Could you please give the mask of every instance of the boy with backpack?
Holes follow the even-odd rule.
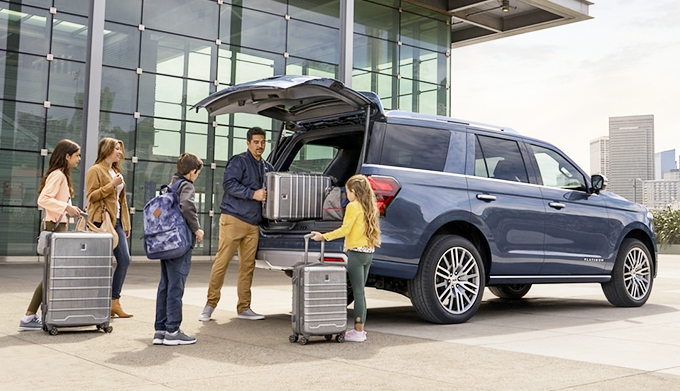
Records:
[[[160,260],[161,266],[161,277],[158,288],[157,296],[155,326],[155,332],[153,340],[154,345],[167,345],[171,346],[192,344],[196,342],[196,338],[187,336],[179,329],[182,319],[182,299],[184,292],[186,280],[190,270],[192,249],[195,244],[203,240],[204,232],[200,227],[196,206],[194,201],[195,193],[194,182],[197,178],[203,166],[202,160],[192,153],[184,153],[177,158],[177,172],[173,177],[169,187],[178,195],[182,217],[193,234],[192,245],[187,252],[177,258]]]

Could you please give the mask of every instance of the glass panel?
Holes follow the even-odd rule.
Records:
[[[213,43],[180,36],[149,31],[144,31],[142,39],[142,47],[141,66],[145,72],[151,72],[177,76],[183,76],[196,79],[211,80],[210,74],[211,64],[211,53],[216,47]]]
[[[57,107],[53,106],[47,112],[46,141],[46,148],[52,150],[58,141],[65,138],[72,140],[79,143],[82,138],[82,109]]]
[[[59,60],[55,59],[50,63],[51,71],[49,81],[49,86],[48,99],[52,105],[59,105],[82,108],[84,94],[86,65],[82,63],[64,60]]]
[[[88,29],[88,23],[86,18],[60,13],[54,14],[52,45],[51,51],[55,58],[59,58],[82,61],[86,60]]]
[[[213,160],[217,162],[217,161],[221,161],[225,162],[229,159],[231,155],[229,149],[229,144],[230,138],[228,137],[216,136],[214,143],[214,156]]]
[[[243,131],[243,133],[237,133],[237,129],[234,129],[234,135],[237,137],[241,137],[245,138],[247,130],[251,128],[256,126],[268,131],[272,130],[272,119],[262,116],[253,114],[241,113],[236,113],[232,116],[234,117],[233,123],[235,127],[240,127]],[[267,139],[269,139],[270,134],[267,134]]]
[[[375,37],[397,41],[398,39],[399,13],[397,9],[384,6],[365,1],[357,0],[355,3],[355,11],[354,32]]]
[[[354,58],[353,67],[370,71],[379,72],[389,74],[393,74],[393,64],[396,60],[398,47],[396,43],[356,34],[354,34]]]
[[[353,89],[359,91],[371,91],[377,93],[384,108],[387,109],[391,108],[392,102],[393,87],[395,87],[397,82],[397,78],[392,76],[357,70],[353,70]]]
[[[114,23],[105,23],[103,55],[103,64],[108,65],[122,67],[130,69],[137,69],[139,62],[139,37],[140,33],[138,28],[126,26]]]
[[[401,21],[400,37],[403,43],[419,47],[435,50],[441,52],[445,52],[449,50],[450,41],[449,32],[450,28],[445,22],[433,19],[426,18],[422,16],[406,12],[402,12]]]
[[[43,103],[46,99],[47,85],[47,71],[49,62],[44,57],[40,57],[9,52],[0,52],[0,91],[3,91],[3,98],[6,99],[27,101]]]
[[[285,52],[286,21],[283,16],[269,14],[235,6],[231,7],[225,5],[222,6],[220,24],[220,39],[224,42],[234,46],[234,45],[280,53]]]
[[[182,105],[183,100],[184,82],[181,78],[144,73],[140,76],[139,101],[139,111],[142,115],[181,119],[183,110]]]
[[[540,175],[544,186],[555,187],[565,189],[582,190],[586,190],[586,183],[585,179],[578,169],[556,152],[539,146],[531,145],[538,167]]]
[[[19,256],[34,255],[36,252],[36,239],[39,234],[40,218],[37,207],[29,208],[3,207],[0,213],[0,255],[7,256]]]
[[[194,154],[203,160],[207,159],[207,145],[208,139],[207,135],[195,134],[189,133],[185,133],[185,152],[189,152]]]
[[[291,75],[307,75],[324,77],[337,78],[338,66],[330,64],[322,63],[309,60],[294,58],[289,58],[286,67],[286,74]]]
[[[436,85],[424,83],[418,83],[418,101],[417,112],[437,115],[439,111],[438,104],[438,86]]]
[[[319,145],[305,144],[298,152],[289,167],[289,171],[323,174],[330,163],[334,158],[339,150],[336,147],[323,145]]]
[[[105,19],[111,21],[126,23],[136,25],[141,24],[141,18],[142,0],[120,0],[110,1],[112,0],[106,2],[106,8]]]
[[[179,132],[181,123],[177,121],[171,121],[144,117],[138,121],[137,132],[136,155],[141,159],[154,160],[158,160],[174,162],[179,155],[180,145],[180,141]],[[168,153],[161,154],[164,150]]]
[[[54,5],[59,12],[68,12],[86,16],[89,14],[90,0],[54,0]]]
[[[18,149],[38,151],[42,148],[42,142],[45,124],[45,110],[42,105],[21,103],[12,101],[4,101],[0,100],[0,109],[3,120],[0,126],[0,147],[8,149]]]
[[[249,8],[260,10],[267,10],[267,12],[274,13],[280,15],[285,15],[287,10],[286,4],[286,0],[226,0],[225,3],[232,3],[232,4]]]
[[[448,81],[447,66],[448,60],[445,54],[405,45],[402,45],[400,49],[400,73],[403,78],[415,79],[438,84],[446,85]]]
[[[340,9],[340,4],[339,0],[322,1],[314,0],[289,0],[289,13],[292,18],[316,23],[331,27],[340,28],[340,23],[339,17]],[[355,15],[358,13],[356,10]]]
[[[131,114],[136,111],[137,99],[137,83],[138,77],[135,71],[111,68],[104,66],[102,73],[102,89],[100,102],[101,104],[101,110],[109,111],[113,111]]]
[[[399,81],[399,90],[398,109],[408,111],[413,111],[413,97],[414,93],[413,91],[414,85],[413,81],[409,79],[401,78]]]
[[[52,0],[11,0],[8,2],[12,3],[16,3],[14,4],[21,3],[27,5],[33,5],[48,8],[52,5]]]
[[[110,137],[118,139],[123,141],[126,148],[126,153],[128,157],[136,155],[132,149],[134,145],[136,121],[131,114],[118,114],[102,111],[100,114],[99,138]]]
[[[169,184],[173,175],[177,172],[176,163],[176,156],[171,162],[153,162],[140,160],[135,166],[135,170],[134,205],[137,210],[142,210],[144,206],[149,200],[157,195],[162,185]],[[196,190],[196,195],[195,202],[199,213],[207,213],[210,209],[209,199],[206,199],[206,188],[210,183],[212,179],[210,175],[208,175],[210,170],[203,170],[194,183]],[[221,182],[221,172],[220,174],[220,184]]]
[[[222,84],[231,84],[233,79],[232,74],[233,59],[234,55],[231,50],[228,49],[228,45],[224,45],[218,49],[217,76],[217,80]]]
[[[294,20],[289,21],[288,42],[288,52],[293,56],[335,64],[339,62],[339,48],[340,34],[338,29],[331,28]]]
[[[8,205],[19,206],[28,206],[37,208],[37,199],[42,173],[43,157],[37,152],[3,151],[0,155],[0,183],[3,187],[0,197],[0,204],[4,206]]]
[[[477,136],[479,142],[485,159],[488,172],[491,178],[516,182],[521,182],[528,183],[528,177],[522,156],[516,141],[497,138],[484,136]]]
[[[445,130],[423,128],[419,128],[411,126],[393,125],[388,125],[388,130],[385,134],[385,138],[381,158],[381,164],[394,166],[437,171],[442,171],[445,165],[450,137],[450,132]]]
[[[0,49],[25,52],[42,55],[49,53],[49,30],[48,25],[49,15],[48,11],[30,7],[20,7],[21,11],[10,10],[8,3],[0,3]]]
[[[186,82],[186,90],[185,119],[193,121],[208,122],[208,114],[207,110],[191,110],[191,107],[210,94],[211,83],[190,80]]]
[[[143,24],[148,28],[171,32],[184,35],[207,39],[213,41],[218,37],[217,29],[218,21],[219,7],[215,1],[197,0],[145,0],[143,3]]]

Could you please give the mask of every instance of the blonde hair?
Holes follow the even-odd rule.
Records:
[[[365,234],[369,247],[379,247],[381,243],[380,238],[380,229],[378,220],[379,216],[379,211],[377,205],[375,194],[366,176],[362,175],[354,175],[348,179],[345,186],[349,190],[353,191],[357,200],[363,208],[366,228]]]
[[[121,158],[125,159],[125,153],[124,144],[122,140],[115,139],[115,138],[106,137],[101,139],[98,145],[98,155],[95,164],[105,160],[109,156],[115,151],[116,145],[120,145],[123,157]],[[122,160],[119,162],[115,162],[110,166],[115,172],[120,173],[122,165]]]

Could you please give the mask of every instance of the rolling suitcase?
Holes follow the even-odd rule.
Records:
[[[298,342],[303,345],[307,344],[310,336],[324,336],[329,342],[334,336],[337,342],[344,342],[344,336],[347,325],[347,293],[346,270],[343,266],[324,264],[324,241],[321,242],[320,263],[308,264],[309,250],[309,240],[312,234],[304,235],[305,243],[304,264],[299,265],[294,268],[292,280],[293,292],[292,333],[289,338],[290,343]]]
[[[319,174],[280,172],[267,172],[265,176],[265,188],[267,192],[267,198],[263,206],[263,214],[265,218],[272,220],[288,220],[321,219],[323,203],[327,188],[331,188],[331,177]]]
[[[43,319],[43,329],[51,335],[58,335],[58,327],[76,327],[93,325],[107,333],[111,332],[110,319],[112,272],[112,248],[113,236],[109,233],[101,233],[77,231],[55,232],[48,237],[48,246],[44,256],[45,260],[42,309]],[[86,214],[82,218],[88,218]]]

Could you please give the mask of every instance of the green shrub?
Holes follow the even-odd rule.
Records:
[[[668,206],[667,208],[653,211],[654,219],[654,228],[657,241],[660,245],[680,244],[680,209],[672,209]]]

